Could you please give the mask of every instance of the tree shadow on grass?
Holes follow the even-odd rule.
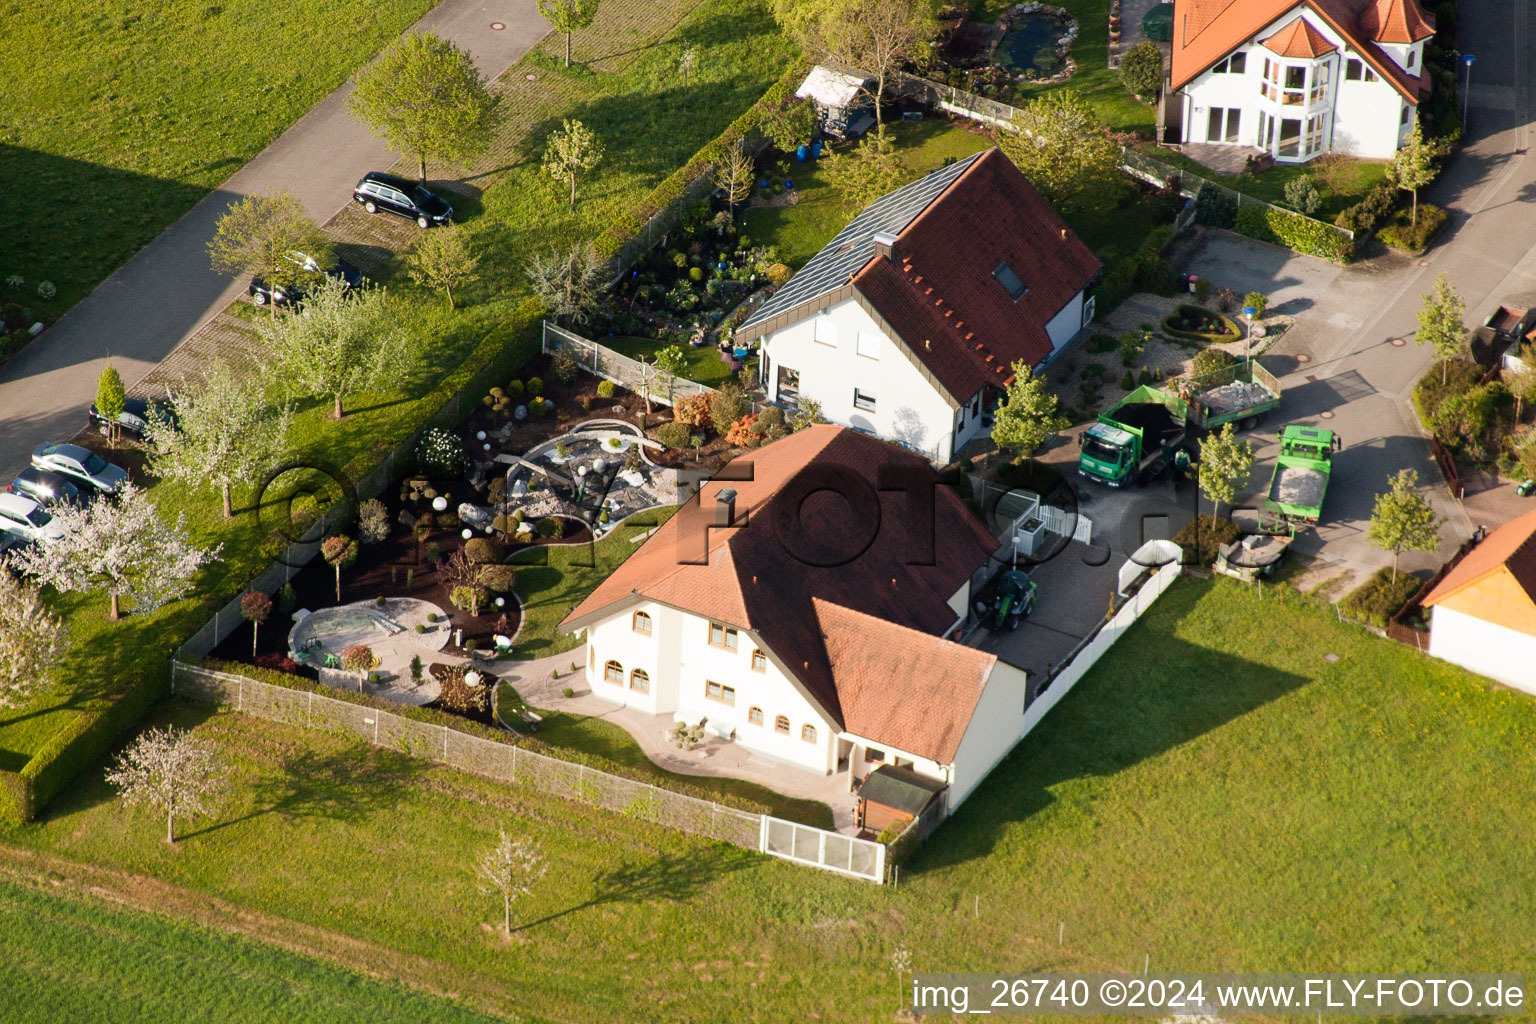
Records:
[[[722,848],[713,856],[703,855],[701,851],[679,854],[664,853],[650,859],[626,864],[597,876],[587,899],[564,909],[518,926],[517,931],[526,932],[539,926],[596,907],[614,904],[638,904],[653,900],[680,900],[689,898],[727,874],[744,869],[754,863],[753,858],[743,853]]]
[[[990,775],[958,812],[931,836],[903,872],[921,873],[988,856],[1008,829],[1052,805],[1054,788],[1077,779],[1112,776],[1211,732],[1305,685],[1309,679],[1173,637],[1168,622],[1185,616],[1209,589],[1185,585],[1166,592],[1149,615],[1155,622],[1134,625],[1075,688]]]

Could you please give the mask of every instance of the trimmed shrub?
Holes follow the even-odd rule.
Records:
[[[472,615],[477,615],[486,608],[490,601],[490,592],[482,586],[471,584],[462,584],[453,588],[449,595],[450,601],[455,607]]]
[[[692,427],[704,426],[709,422],[710,414],[710,399],[708,395],[700,394],[686,397],[679,400],[674,409],[674,421]]]
[[[747,413],[747,401],[741,386],[733,381],[727,381],[708,396],[710,420],[716,432],[723,435],[729,432],[734,424]]]
[[[1431,239],[1447,222],[1448,216],[1445,210],[1431,204],[1421,202],[1418,207],[1417,224],[1410,223],[1411,211],[1407,208],[1397,210],[1385,225],[1378,229],[1377,235],[1384,243],[1413,252],[1419,252],[1425,249]]]
[[[1316,256],[1340,263],[1347,263],[1354,255],[1353,244],[1347,236],[1330,226],[1309,218],[1265,206],[1255,204],[1242,207],[1237,214],[1235,228],[1238,232],[1262,241],[1282,245],[1304,254]]]
[[[1236,540],[1241,534],[1240,528],[1229,519],[1205,515],[1198,515],[1173,535],[1172,541],[1181,546],[1185,563],[1206,566],[1213,562],[1221,547]]]
[[[1127,369],[1124,373],[1119,385],[1123,390],[1128,391],[1134,390],[1136,386],[1135,377],[1131,370]]]
[[[559,384],[567,385],[575,381],[580,370],[574,357],[568,351],[560,350],[551,357],[551,369],[554,377]]]
[[[1341,211],[1334,219],[1337,226],[1357,233],[1356,245],[1362,240],[1358,235],[1371,233],[1382,220],[1387,217],[1400,200],[1402,192],[1388,182],[1383,181],[1371,187],[1359,201]]]
[[[1132,46],[1122,58],[1120,73],[1123,83],[1130,92],[1143,99],[1156,99],[1162,84],[1163,74],[1162,54],[1154,42],[1143,42]]]
[[[535,396],[542,396],[544,389],[543,381],[538,377],[529,377],[526,383],[526,389],[528,395]]]
[[[500,544],[489,538],[472,538],[464,544],[465,555],[470,562],[480,564],[499,563],[506,554]]]
[[[563,520],[557,516],[546,516],[537,523],[536,532],[541,536],[552,539],[559,539],[564,536],[565,528]]]
[[[1391,617],[1401,610],[1419,589],[1421,581],[1410,573],[1398,572],[1394,583],[1391,567],[1383,567],[1375,572],[1366,582],[1353,590],[1339,602],[1341,611],[1353,618],[1384,629]]]
[[[688,447],[690,438],[690,427],[684,423],[673,421],[661,425],[656,432],[657,439],[667,447],[676,449]]]
[[[1196,224],[1222,228],[1232,228],[1238,213],[1236,200],[1224,189],[1211,182],[1205,182],[1198,191],[1194,200],[1195,212],[1194,216]]]
[[[599,398],[608,399],[612,399],[615,394],[615,383],[606,379],[599,382],[596,389],[596,393]]]
[[[1222,349],[1210,348],[1198,352],[1192,362],[1191,372],[1193,376],[1200,377],[1224,369],[1237,361],[1236,357]]]
[[[514,566],[505,564],[482,565],[477,575],[477,579],[480,584],[494,594],[506,594],[514,590],[516,574]]]
[[[523,397],[525,393],[525,387],[522,381],[515,379],[510,382],[505,389],[507,396],[513,399],[519,399]]]
[[[764,441],[770,443],[786,436],[789,431],[783,410],[776,406],[768,406],[757,417],[756,429],[762,434]]]

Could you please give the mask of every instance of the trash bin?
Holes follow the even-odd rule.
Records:
[[[811,144],[811,159],[821,159],[823,148],[823,144],[822,140],[818,139]]]
[[[808,146],[803,144],[798,146],[796,152],[796,158],[798,162],[805,162],[808,158],[810,150]]]

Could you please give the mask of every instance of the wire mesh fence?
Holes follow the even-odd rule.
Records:
[[[670,406],[687,397],[712,394],[713,389],[688,379],[660,374],[654,366],[623,355],[611,349],[545,321],[542,350],[548,354],[563,351],[573,356],[583,370],[613,382],[637,394],[649,392],[652,401]]]

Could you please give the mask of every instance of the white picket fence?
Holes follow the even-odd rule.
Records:
[[[764,815],[762,819],[760,851],[773,856],[816,867],[866,881],[883,882],[886,876],[886,846],[881,843],[840,834]]]

